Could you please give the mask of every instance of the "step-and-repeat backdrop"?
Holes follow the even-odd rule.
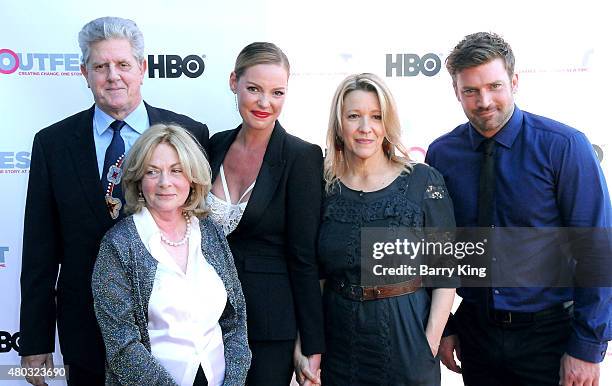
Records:
[[[338,83],[349,73],[372,72],[384,78],[398,101],[404,140],[415,160],[423,160],[429,142],[466,120],[454,93],[443,62],[450,50],[464,35],[481,30],[498,32],[510,42],[517,58],[520,87],[515,101],[522,109],[559,120],[586,132],[611,182],[611,144],[609,121],[612,59],[608,37],[612,35],[612,28],[599,1],[534,1],[494,2],[483,0],[462,2],[346,1],[309,1],[249,0],[239,1],[153,0],[138,2],[115,0],[95,2],[71,0],[24,2],[0,0],[0,364],[18,364],[20,294],[19,289],[24,205],[29,172],[32,138],[38,130],[92,105],[92,95],[79,71],[80,53],[76,34],[88,20],[109,15],[134,19],[144,33],[149,71],[143,86],[144,99],[151,104],[185,114],[208,124],[212,133],[235,127],[240,121],[227,81],[237,54],[248,42],[273,41],[287,53],[292,67],[288,97],[281,120],[290,133],[323,146],[331,98]],[[60,353],[56,353],[56,363],[61,361]]]

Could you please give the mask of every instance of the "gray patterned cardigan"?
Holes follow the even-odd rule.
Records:
[[[140,238],[131,216],[122,220],[107,232],[102,241],[92,278],[92,286],[95,312],[104,340],[106,351],[106,385],[177,385],[170,375],[152,355],[147,327],[148,319],[148,306],[158,262],[149,253]],[[218,273],[227,291],[228,301],[219,322],[222,331],[226,366],[224,386],[244,386],[251,359],[247,336],[245,301],[229,247],[221,229],[209,218],[200,219],[202,239],[202,251],[206,260]]]

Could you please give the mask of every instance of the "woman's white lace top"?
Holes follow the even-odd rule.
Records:
[[[208,195],[206,201],[212,210],[210,216],[221,226],[226,236],[236,229],[241,219],[248,202],[248,200],[243,202],[242,201],[247,194],[254,188],[256,181],[253,182],[245,191],[241,196],[236,204],[231,203],[230,195],[224,172],[223,165],[221,165],[219,175],[220,175],[223,188],[224,195],[223,199],[216,196],[211,192]]]

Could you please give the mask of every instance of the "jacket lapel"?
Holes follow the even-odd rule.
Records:
[[[111,218],[104,198],[105,192],[100,180],[95,147],[93,136],[93,124],[94,106],[82,113],[71,147],[71,153],[84,194],[90,204],[93,211],[105,228],[109,228],[115,221]],[[145,101],[145,105],[149,119],[151,125],[163,121],[159,110],[149,105]]]
[[[271,135],[257,179],[242,218],[236,230],[247,229],[254,229],[264,214],[267,207],[270,201],[273,197],[283,172],[286,161],[282,158],[284,144],[286,136],[286,132],[276,120],[275,126]]]
[[[69,147],[71,156],[75,165],[75,169],[83,191],[86,198],[99,221],[106,228],[110,227],[112,220],[108,211],[104,197],[105,193],[100,180],[96,155],[96,151],[93,136],[93,122],[94,106],[83,112],[81,116]]]
[[[151,126],[155,124],[163,122],[163,120],[159,111],[159,110],[149,105],[145,102],[144,102],[148,117],[149,118],[149,122]]]
[[[210,163],[212,176],[212,181],[215,181],[219,173],[220,167],[231,145],[235,140],[237,135],[241,128],[241,125],[235,129],[225,133],[227,134],[217,142],[211,145],[210,151],[211,159]]]

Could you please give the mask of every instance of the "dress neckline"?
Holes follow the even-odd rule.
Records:
[[[352,195],[356,195],[360,197],[369,196],[376,196],[380,193],[383,193],[390,189],[396,188],[399,179],[407,175],[408,175],[405,171],[401,171],[399,175],[394,178],[389,184],[377,190],[371,191],[356,190],[349,187],[342,182],[343,181],[338,180],[339,185],[341,189],[345,189]]]
[[[252,191],[256,183],[256,180],[245,190],[239,199],[235,204],[231,202],[231,195],[230,195],[224,171],[223,164],[221,164],[219,173],[221,178],[224,196],[223,198],[217,196],[211,192],[209,194],[219,201],[223,202],[225,205],[236,206],[246,206],[247,201],[241,202],[248,193]]]

